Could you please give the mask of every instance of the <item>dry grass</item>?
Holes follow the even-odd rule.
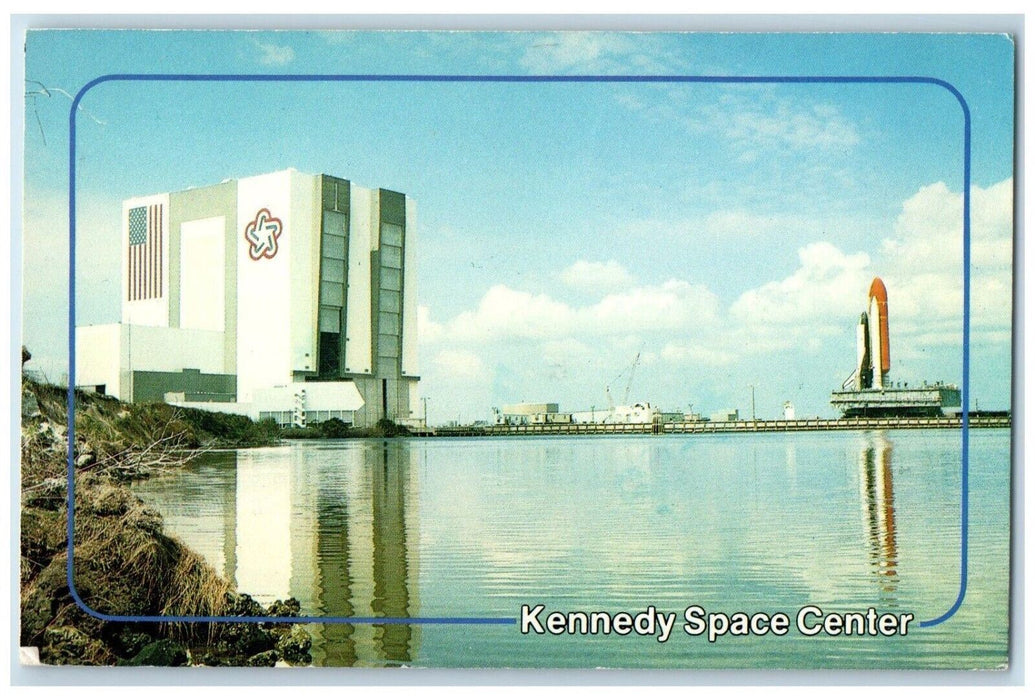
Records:
[[[128,478],[179,467],[199,453],[183,424],[155,419],[152,412],[138,411],[136,415],[111,400],[89,398],[77,413],[76,459],[86,454],[93,457],[76,470],[75,565],[76,587],[87,605],[100,612],[116,615],[223,615],[232,589],[201,557],[162,532],[162,520],[120,483]],[[21,444],[21,467],[23,526],[22,547],[23,607],[37,612],[29,626],[30,642],[42,646],[45,632],[53,639],[57,628],[65,630],[55,638],[74,644],[85,623],[63,585],[66,516],[67,442],[64,427],[64,393],[54,388],[26,383],[37,399],[40,413],[24,421]],[[187,642],[208,631],[205,625],[175,625],[167,629],[169,635]]]
[[[197,430],[168,405],[126,405],[107,397],[78,396],[75,450],[75,587],[85,604],[97,612],[122,616],[206,616],[266,614],[250,597],[240,595],[200,557],[179,541],[163,533],[161,515],[147,507],[123,484],[128,480],[179,467],[205,449],[199,441]],[[22,517],[21,550],[21,644],[40,647],[43,662],[109,664],[133,657],[147,640],[172,639],[190,647],[198,644],[205,663],[247,664],[256,653],[275,660],[274,644],[289,628],[247,624],[108,623],[90,615],[73,600],[66,579],[67,444],[64,390],[25,382],[26,391],[34,394],[39,411],[23,418],[21,446]],[[218,430],[229,426],[246,434],[251,422],[241,417],[213,419]]]

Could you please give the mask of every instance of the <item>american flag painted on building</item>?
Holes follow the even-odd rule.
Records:
[[[128,209],[128,254],[127,299],[131,301],[158,298],[162,297],[163,237],[163,207],[160,203],[147,206],[136,207]]]

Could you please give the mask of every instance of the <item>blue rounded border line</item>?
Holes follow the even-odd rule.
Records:
[[[94,79],[80,89],[70,106],[69,125],[69,360],[67,403],[68,422],[67,499],[67,581],[70,593],[78,606],[92,616],[106,621],[129,622],[225,623],[246,621],[260,623],[399,624],[445,624],[514,625],[517,618],[473,617],[425,617],[405,618],[297,616],[293,617],[243,616],[149,616],[109,615],[93,610],[83,601],[74,584],[74,545],[75,347],[76,117],[80,101],[93,87],[106,82],[329,82],[554,83],[661,83],[728,84],[926,84],[944,88],[956,98],[964,115],[963,230],[963,320],[961,513],[960,581],[957,599],[942,616],[919,622],[920,627],[935,626],[951,618],[964,602],[967,585],[969,506],[969,378],[971,117],[969,106],[960,91],[949,82],[932,77],[910,76],[593,76],[424,75],[416,74],[383,75],[287,74],[108,74]]]

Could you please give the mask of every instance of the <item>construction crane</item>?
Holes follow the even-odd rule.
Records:
[[[628,382],[625,389],[623,401],[623,405],[629,405],[630,392],[636,370],[641,357],[642,349],[637,354],[630,368]]]
[[[637,353],[633,362],[630,366],[624,369],[605,387],[608,403],[609,411],[614,412],[615,406],[610,389],[610,385],[615,383],[628,372],[628,380],[626,384],[623,396],[623,405],[629,406],[629,401],[631,389],[636,369],[640,361],[643,348]]]

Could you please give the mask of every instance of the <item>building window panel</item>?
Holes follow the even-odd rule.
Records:
[[[335,209],[335,186],[333,182],[325,180],[322,194],[323,210],[331,210]]]
[[[320,308],[319,321],[319,330],[323,332],[332,332],[336,333],[340,332],[340,309],[338,308],[324,306]]]
[[[345,240],[344,236],[327,235],[322,236],[322,252],[323,256],[341,260],[345,260]]]
[[[323,233],[344,236],[346,235],[347,219],[346,215],[342,213],[331,211],[323,211]]]
[[[398,335],[400,332],[400,317],[399,313],[382,312],[379,315],[379,328],[381,333]]]
[[[341,283],[345,281],[345,276],[344,261],[333,258],[324,257],[322,261],[321,270],[321,281]]]
[[[402,275],[401,270],[388,268],[381,269],[380,283],[382,289],[397,291],[402,291]]]
[[[349,183],[345,180],[340,182],[336,183],[337,197],[337,210],[343,212],[347,212],[349,209],[350,187]]]
[[[321,332],[319,335],[320,346],[319,347],[319,377],[337,377],[339,372],[340,333]]]
[[[322,282],[320,287],[321,291],[321,302],[327,305],[340,307],[344,305],[344,300],[343,287],[340,283],[328,282]]]
[[[403,227],[397,224],[385,223],[381,223],[381,245],[402,246],[403,238]]]
[[[381,254],[381,263],[383,267],[397,268],[401,268],[402,262],[402,253],[401,248],[394,246],[388,246],[382,245],[380,250]]]
[[[398,358],[399,354],[399,337],[395,335],[380,334],[378,337],[378,351],[380,355]]]
[[[400,312],[400,305],[401,301],[399,292],[384,290],[380,292],[379,299],[379,311]]]

